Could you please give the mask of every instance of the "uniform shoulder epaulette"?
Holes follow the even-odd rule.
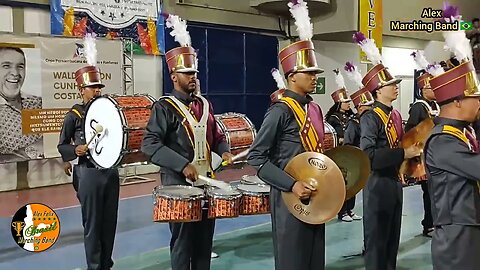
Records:
[[[74,105],[73,105],[70,111],[74,113],[74,115],[81,119],[83,118],[84,113],[84,109],[81,105],[77,104],[76,104]]]
[[[448,125],[444,125],[442,131],[443,134],[450,134],[466,143],[468,146],[469,142],[469,141],[465,134],[459,129],[453,126]]]

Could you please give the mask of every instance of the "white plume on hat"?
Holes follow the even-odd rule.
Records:
[[[430,64],[427,60],[424,55],[422,51],[416,50],[418,51],[414,51],[411,55],[413,56],[414,60],[419,68],[424,70],[433,76],[437,76],[444,73],[444,68],[437,64]]]
[[[311,40],[313,36],[313,24],[311,24],[308,10],[307,3],[302,0],[294,0],[290,2],[289,1],[288,5],[290,12],[292,16],[295,20],[295,24],[297,27],[297,31],[299,35],[300,40]]]
[[[186,21],[181,19],[179,16],[170,14],[169,15],[166,20],[166,26],[167,28],[171,28],[173,29],[170,33],[171,36],[175,38],[175,42],[176,40],[181,46],[186,47],[191,46],[191,38],[188,31],[187,30],[187,25]]]
[[[273,77],[277,84],[277,88],[280,89],[285,89],[287,88],[283,79],[278,69],[274,68],[271,71]]]
[[[347,76],[350,80],[354,82],[359,89],[364,87],[363,83],[362,82],[362,76],[358,70],[358,68],[350,62],[346,62],[346,64],[344,67],[345,73],[346,71]]]
[[[382,56],[379,51],[375,43],[375,40],[373,39],[366,38],[364,34],[361,32],[356,32],[353,36],[353,41],[359,45],[364,53],[365,53],[369,61],[370,60],[374,65],[381,64],[382,62]]]
[[[96,34],[94,33],[87,33],[84,37],[83,43],[84,45],[84,55],[87,61],[88,65],[92,66],[96,66],[97,64],[97,59],[96,38]]]
[[[442,32],[443,36],[445,40],[445,44],[444,48],[450,52],[454,53],[456,59],[460,62],[465,61],[472,60],[472,50],[469,39],[468,40],[463,29],[456,31],[446,31]],[[451,5],[447,2],[445,2],[443,7],[443,11],[442,15],[444,21],[449,22],[456,22],[458,23],[462,21],[462,16],[459,14],[458,7]]]
[[[335,81],[338,87],[338,89],[346,89],[344,78],[342,74],[340,73],[339,69],[334,69],[336,70],[333,70],[335,74]]]

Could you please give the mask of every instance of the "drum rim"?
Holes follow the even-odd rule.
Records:
[[[223,189],[220,189],[208,188],[206,191],[208,197],[210,198],[214,198],[231,199],[236,199],[241,197],[242,196],[241,192],[237,191],[233,189],[231,191],[227,191],[229,192],[236,193],[234,194],[216,194],[215,192]]]
[[[265,196],[265,195],[270,193],[271,189],[272,188],[268,185],[255,184],[251,185],[245,184],[241,184],[235,187],[243,194],[251,195],[256,196]],[[252,186],[263,187],[267,187],[270,189],[267,191],[260,191],[260,192],[249,190],[245,190],[240,188],[241,185],[246,186]]]
[[[176,195],[162,194],[161,198],[162,197],[169,199],[191,200],[195,200],[204,198],[204,191],[201,189],[197,187],[182,185],[160,185],[153,188],[152,194],[154,198],[161,197],[157,195],[160,195],[159,191],[163,188],[177,188],[185,190],[191,190],[198,191],[199,195],[188,195],[188,197],[181,195]]]
[[[242,183],[242,181],[250,183],[250,185],[269,185],[263,181],[260,177],[257,176],[259,175],[243,175],[240,182],[241,184],[245,184],[246,183]],[[258,178],[261,182],[251,182],[246,180],[246,178],[250,177],[254,177]]]

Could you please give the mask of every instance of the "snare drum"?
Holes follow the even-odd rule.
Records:
[[[270,186],[264,185],[255,185],[241,184],[236,187],[242,194],[240,213],[242,215],[247,215],[266,214],[270,212],[269,195],[270,190]]]
[[[175,185],[171,186],[158,186],[154,188],[153,195],[154,202],[153,213],[153,221],[158,222],[191,222],[200,221],[202,218],[202,200],[204,196],[204,191],[199,188],[188,186]]]
[[[219,115],[215,115],[216,121],[219,126],[225,135],[226,138],[231,147],[231,153],[235,155],[249,148],[253,142],[256,135],[256,131],[251,121],[244,114],[236,113],[227,113]],[[241,158],[238,160],[245,160],[245,158]]]
[[[229,191],[211,187],[207,189],[208,203],[209,201],[208,210],[208,218],[229,218],[238,217],[240,213],[241,193],[237,192],[239,191],[231,190]]]
[[[95,126],[98,124],[103,127],[103,132],[90,144],[89,158],[97,167],[106,168],[147,163],[147,159],[144,154],[140,151],[146,126],[148,123],[151,113],[151,109],[155,101],[154,98],[148,95],[135,95],[131,96],[119,95],[104,95],[94,99],[88,106],[86,110],[84,129],[87,143],[94,134]]]
[[[324,134],[323,151],[326,151],[334,148],[337,147],[338,143],[338,139],[337,134],[334,128],[330,124],[325,121],[324,122]]]

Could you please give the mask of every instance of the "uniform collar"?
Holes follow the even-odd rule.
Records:
[[[469,126],[469,124],[468,122],[454,119],[442,117],[437,117],[433,119],[434,123],[438,125],[449,125],[457,128],[461,130],[462,130],[468,126]]]
[[[176,98],[180,100],[183,103],[187,105],[189,105],[192,101],[196,100],[196,97],[192,94],[193,95],[188,95],[183,92],[173,89],[171,94]]]
[[[313,101],[313,99],[310,95],[302,96],[291,90],[287,89],[284,93],[283,95],[287,97],[288,97],[292,98],[298,102],[302,105],[305,105],[312,101]]]
[[[377,107],[381,108],[384,112],[389,113],[393,110],[393,107],[390,107],[380,102],[376,101],[375,101],[373,105],[374,108]]]
[[[421,100],[422,100],[429,104],[432,108],[436,109],[438,108],[436,108],[437,106],[436,100],[435,102],[434,100],[430,101],[428,100],[422,96],[420,99]]]

